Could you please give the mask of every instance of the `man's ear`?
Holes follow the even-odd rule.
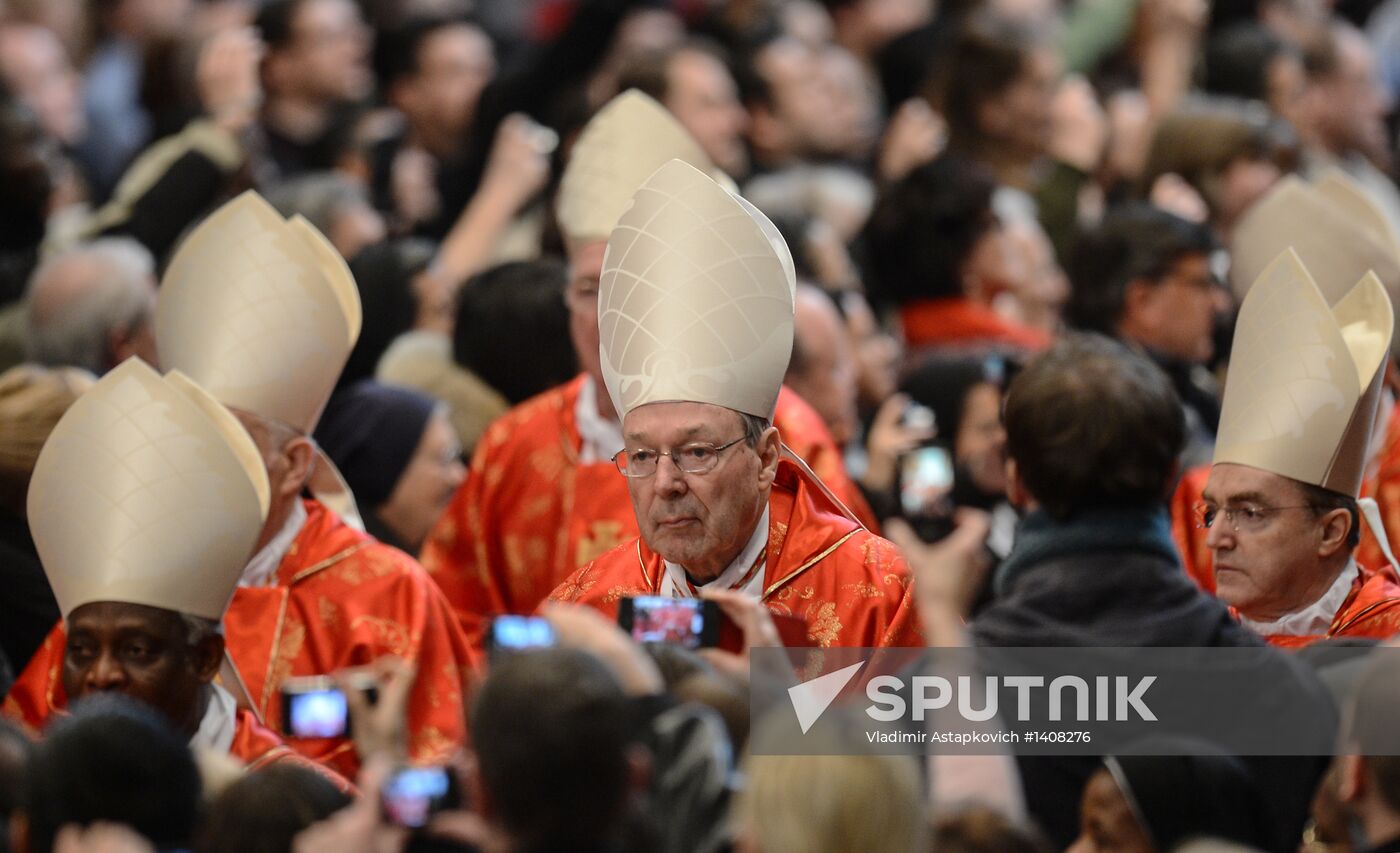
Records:
[[[1153,298],[1158,288],[1151,282],[1140,278],[1130,281],[1124,289],[1122,308],[1116,325],[1121,325],[1126,322],[1141,321],[1144,316],[1151,311]]]
[[[17,808],[11,814],[8,826],[9,846],[15,853],[32,853],[29,841],[30,833],[29,821],[25,810]]]
[[[1340,508],[1330,510],[1321,517],[1321,538],[1318,545],[1318,557],[1330,557],[1342,550],[1350,532],[1353,522],[1352,514],[1349,510]]]
[[[1006,463],[1007,483],[1007,497],[1009,502],[1018,509],[1025,510],[1031,509],[1034,503],[1034,499],[1026,488],[1020,474],[1016,461],[1008,456]]]
[[[462,776],[466,786],[467,800],[470,810],[476,812],[486,823],[494,823],[495,807],[488,789],[484,781],[478,759],[474,754],[469,754],[463,758]]]
[[[653,760],[651,752],[641,745],[634,744],[627,748],[625,757],[627,766],[627,787],[630,794],[634,796],[645,796],[650,789],[653,775]]]
[[[1336,759],[1336,795],[1339,803],[1355,803],[1367,793],[1365,760],[1360,756],[1352,754],[1341,754]]]
[[[196,676],[203,683],[210,683],[219,672],[222,664],[225,648],[225,642],[224,637],[216,633],[209,633],[192,649],[191,658],[193,668]]]
[[[776,477],[776,472],[781,452],[781,437],[777,428],[770,426],[761,436],[756,449],[759,455],[761,467],[759,475],[759,482],[760,488],[767,488],[771,487]]]
[[[282,450],[289,462],[289,468],[281,488],[282,494],[295,496],[300,494],[310,479],[314,469],[316,458],[316,447],[310,439],[304,436],[298,436],[287,443]]]

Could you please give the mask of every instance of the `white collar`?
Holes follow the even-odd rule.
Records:
[[[276,570],[309,517],[300,499],[294,501],[292,510],[282,528],[246,565],[239,583],[242,587],[259,587],[275,585]]]
[[[581,383],[575,409],[576,424],[581,438],[580,461],[585,464],[591,464],[608,461],[624,448],[624,440],[620,423],[600,416],[597,407],[597,387],[591,375],[585,374]]]
[[[748,542],[738,555],[716,579],[698,588],[727,590],[739,583],[754,565],[768,540],[770,510],[766,506]],[[661,586],[661,595],[673,598],[693,598],[684,569],[678,564],[663,560],[665,569]],[[741,590],[759,598],[764,579],[766,566],[766,560],[744,586]]]
[[[189,741],[189,745],[192,750],[206,750],[218,754],[227,754],[232,744],[236,729],[237,707],[234,697],[218,684],[210,683],[212,691],[204,716],[196,733]]]
[[[1314,636],[1327,634],[1334,619],[1347,597],[1360,570],[1353,558],[1347,564],[1327,591],[1314,603],[1300,610],[1270,622],[1257,622],[1241,616],[1241,624],[1262,636]]]

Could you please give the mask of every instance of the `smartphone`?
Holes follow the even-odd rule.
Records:
[[[661,596],[642,596],[620,599],[617,623],[638,642],[650,642],[682,645],[688,648],[715,647],[719,644],[722,615],[714,601],[699,599],[677,599]]]
[[[897,469],[901,512],[919,538],[926,542],[936,542],[950,534],[955,527],[953,519],[955,508],[952,497],[955,480],[955,470],[951,452],[942,445],[934,444],[917,448],[902,455],[899,460]]]
[[[288,678],[281,686],[283,733],[291,738],[341,738],[350,736],[350,717],[347,697],[328,675]],[[373,677],[367,675],[362,679],[352,679],[373,705],[377,693]]]
[[[407,767],[396,770],[386,781],[381,790],[381,802],[383,813],[388,821],[396,825],[409,828],[423,827],[438,812],[459,807],[461,798],[454,773],[444,766]]]
[[[909,518],[934,517],[952,514],[951,495],[954,483],[954,464],[951,454],[946,447],[934,444],[917,448],[901,455],[898,468],[901,508],[904,515]]]
[[[556,640],[553,626],[545,618],[517,615],[502,615],[496,617],[491,621],[487,636],[489,654],[494,658],[498,653],[555,646]]]

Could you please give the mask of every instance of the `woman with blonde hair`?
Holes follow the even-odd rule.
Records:
[[[44,574],[25,517],[25,501],[35,462],[52,429],[71,404],[96,381],[90,373],[72,368],[52,369],[26,363],[0,374],[0,590],[0,653],[19,672],[60,616]]]
[[[861,754],[850,748],[845,755],[749,755],[745,785],[735,804],[736,853],[850,853],[911,853],[928,850],[928,826],[919,771],[913,756]],[[834,709],[818,724],[828,727],[828,735],[839,740],[840,723],[828,719],[840,716]]]

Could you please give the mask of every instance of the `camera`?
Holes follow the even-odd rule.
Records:
[[[348,700],[344,693],[329,676],[312,676],[286,679],[281,686],[283,733],[292,738],[340,738],[350,736],[350,724]],[[351,678],[355,688],[361,690],[372,705],[377,698],[377,690],[373,676],[365,674]]]
[[[664,643],[680,645],[691,649],[718,646],[723,619],[718,607],[713,601],[696,599],[676,599],[660,596],[643,596],[623,599],[619,602],[618,625],[639,643]]]
[[[426,825],[433,816],[441,811],[459,807],[461,799],[455,775],[447,767],[434,766],[430,767],[407,767],[396,770],[386,781],[381,791],[381,807],[386,819],[396,825],[409,828],[418,828]]]
[[[500,615],[491,621],[487,637],[489,655],[494,658],[503,653],[555,646],[556,641],[554,629],[550,622],[544,618],[518,615]]]

